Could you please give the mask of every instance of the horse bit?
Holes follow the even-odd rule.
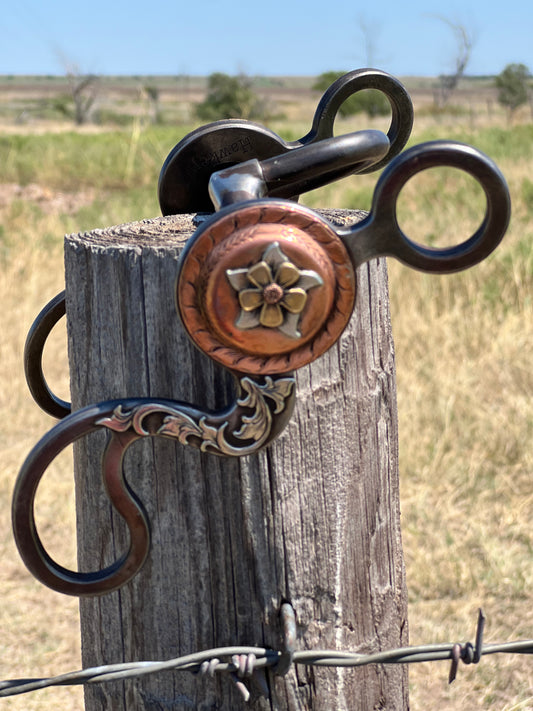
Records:
[[[180,255],[175,288],[177,311],[188,334],[197,347],[234,374],[239,389],[235,401],[222,411],[206,411],[187,403],[155,398],[131,398],[101,402],[71,413],[70,404],[52,394],[41,370],[43,347],[53,326],[65,314],[65,293],[58,294],[41,312],[28,333],[24,359],[27,383],[36,402],[59,421],[35,446],[23,464],[15,486],[12,508],[13,530],[18,549],[27,567],[41,582],[64,594],[97,596],[120,588],[138,572],[150,551],[150,524],[143,506],[126,482],[122,465],[127,448],[142,437],[167,437],[221,456],[241,456],[257,452],[281,432],[292,414],[296,393],[294,371],[318,358],[337,341],[352,315],[356,296],[356,267],[375,257],[392,256],[414,269],[435,273],[451,273],[471,267],[489,255],[501,241],[510,218],[510,199],[505,181],[494,162],[474,148],[450,141],[432,141],[404,150],[413,124],[413,105],[404,87],[389,74],[367,68],[346,74],[331,85],[318,104],[309,134],[290,144],[268,129],[246,120],[220,120],[191,132],[172,149],[161,170],[158,189],[162,215],[208,212]],[[34,502],[38,486],[49,464],[68,445],[91,432],[106,429],[108,438],[102,461],[102,476],[109,499],[129,527],[130,547],[115,563],[97,572],[83,573],[65,569],[50,557],[39,538],[34,517]],[[477,232],[459,245],[435,250],[411,241],[398,226],[396,210],[398,196],[405,183],[418,172],[439,165],[463,170],[479,182],[486,196],[486,213]],[[384,168],[374,190],[371,212],[359,223],[339,228],[297,201],[302,193],[349,175],[366,173]],[[351,94],[364,89],[380,90],[390,102],[392,118],[387,134],[371,129],[334,137],[333,126],[339,107]]]

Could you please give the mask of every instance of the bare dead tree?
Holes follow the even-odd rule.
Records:
[[[150,123],[157,124],[161,122],[160,97],[160,89],[155,83],[142,85],[142,93],[149,103],[150,111]]]
[[[453,62],[454,68],[452,73],[448,74],[444,74],[439,77],[439,83],[438,90],[436,94],[436,103],[440,106],[446,105],[450,98],[453,92],[457,87],[460,80],[464,75],[468,64],[470,60],[474,44],[474,39],[472,34],[466,26],[459,22],[455,22],[445,17],[439,16],[434,16],[440,21],[444,23],[452,30],[456,44],[456,49]]]
[[[377,39],[380,29],[377,23],[363,16],[359,16],[357,24],[362,38],[365,61],[366,67],[372,67],[376,65],[376,60],[377,50],[376,52]]]
[[[74,103],[74,120],[77,125],[81,125],[89,122],[91,114],[98,92],[98,77],[92,74],[88,75],[82,75],[69,73],[67,76],[70,88],[70,92]]]
[[[81,125],[89,122],[91,117],[98,94],[99,86],[99,77],[94,74],[86,74],[81,72],[79,66],[65,55],[61,50],[55,50],[59,60],[63,66],[68,83],[69,89],[69,98],[73,103],[73,112],[69,106],[68,110],[63,106],[64,112],[72,115],[76,125]]]

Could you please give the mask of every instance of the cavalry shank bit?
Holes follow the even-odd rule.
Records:
[[[505,233],[510,215],[510,200],[505,180],[493,162],[474,148],[446,140],[418,145],[402,153],[412,128],[412,104],[403,86],[383,71],[361,70],[343,76],[328,89],[318,106],[310,133],[291,144],[261,126],[242,120],[219,121],[192,132],[173,148],[162,168],[159,183],[159,198],[163,214],[211,211],[187,243],[180,259],[175,289],[177,309],[184,326],[196,346],[235,375],[238,382],[237,400],[222,412],[207,412],[183,402],[153,398],[132,398],[102,402],[71,413],[69,404],[56,397],[46,384],[41,365],[42,351],[48,334],[65,312],[64,292],[51,301],[38,316],[29,333],[25,353],[25,372],[33,397],[48,413],[63,419],[42,438],[25,460],[15,487],[12,511],[15,540],[25,564],[41,582],[60,592],[76,595],[104,594],[120,587],[132,578],[144,563],[150,547],[150,525],[143,506],[125,480],[122,461],[129,446],[140,437],[162,436],[223,456],[241,456],[259,451],[282,431],[293,409],[295,394],[294,370],[314,361],[337,341],[351,317],[355,303],[357,267],[370,259],[389,255],[418,270],[436,273],[453,273],[478,263],[494,250]],[[110,433],[101,464],[104,483],[113,507],[125,519],[130,535],[129,549],[109,567],[89,574],[67,570],[50,558],[37,533],[33,505],[40,480],[55,457],[75,440],[103,427]],[[480,227],[469,239],[453,247],[434,249],[414,243],[399,228],[396,213],[397,199],[405,183],[418,172],[436,166],[451,166],[467,172],[478,181],[486,194],[486,212]],[[386,166],[375,188],[370,214],[355,226],[337,228],[312,210],[295,202],[301,193],[350,174],[367,172]],[[388,134],[369,129],[334,138],[333,124],[340,105],[354,92],[369,88],[381,90],[391,103],[392,117]]]

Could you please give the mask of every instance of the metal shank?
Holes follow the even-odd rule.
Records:
[[[130,580],[142,566],[149,552],[150,542],[150,524],[144,508],[126,481],[123,469],[124,456],[129,446],[141,437],[163,437],[177,439],[181,444],[194,446],[203,451],[225,456],[243,456],[257,451],[280,433],[291,414],[294,404],[294,376],[288,374],[281,377],[252,378],[242,376],[239,381],[239,396],[234,403],[222,412],[204,412],[186,404],[170,400],[142,398],[109,401],[90,406],[65,417],[37,443],[25,461],[17,478],[12,503],[12,521],[15,540],[22,559],[32,574],[44,584],[59,592],[78,596],[104,594],[117,589]],[[116,561],[104,569],[93,572],[79,572],[68,570],[54,561],[43,546],[37,531],[34,514],[35,497],[41,480],[48,467],[61,451],[80,438],[104,427],[110,434],[102,462],[102,476],[107,493],[114,508],[126,522],[130,536],[129,549]]]
[[[337,179],[342,172],[359,172],[378,163],[388,153],[390,146],[388,138],[379,130],[365,130],[323,140],[303,147],[298,150],[263,160],[253,159],[214,173],[209,180],[209,193],[214,206],[217,211],[226,206],[267,196],[271,198],[289,198],[295,194],[299,195],[327,184]]]

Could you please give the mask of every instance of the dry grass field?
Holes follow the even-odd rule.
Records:
[[[533,367],[533,138],[533,121],[527,109],[520,113],[510,127],[489,86],[464,87],[447,112],[433,112],[431,88],[410,80],[416,111],[412,143],[437,138],[452,138],[473,144],[493,157],[508,180],[513,200],[513,221],[504,242],[490,258],[472,270],[455,276],[427,276],[389,261],[391,309],[396,350],[399,411],[402,527],[408,579],[410,643],[473,641],[478,606],[487,613],[486,642],[533,638]],[[62,234],[158,215],[155,189],[159,167],[173,144],[192,127],[192,104],[200,98],[202,87],[188,85],[182,77],[181,94],[171,85],[161,90],[161,105],[174,125],[148,126],[149,105],[138,82],[112,88],[101,100],[107,111],[131,116],[121,127],[107,123],[75,131],[63,118],[47,115],[47,98],[54,95],[53,81],[24,88],[4,80],[0,87],[0,261],[0,450],[1,642],[2,679],[52,675],[80,667],[77,601],[51,592],[33,580],[18,557],[11,535],[10,503],[13,484],[22,461],[38,438],[54,423],[32,402],[23,378],[22,355],[27,329],[42,306],[63,287]],[[499,711],[533,710],[533,664],[530,656],[485,657],[478,666],[461,666],[455,684],[447,685],[448,663],[416,665],[410,668],[411,709],[493,709]],[[479,225],[484,203],[472,182],[444,169],[434,169],[415,178],[400,195],[400,224],[412,238],[438,245],[461,241]],[[48,474],[38,500],[39,527],[48,547],[63,564],[75,565],[72,476],[67,456]],[[291,92],[279,85],[266,92],[281,117],[271,126],[291,139],[306,134],[317,99],[303,82]],[[376,175],[353,177],[304,197],[311,207],[369,208]],[[30,711],[38,709],[83,710],[82,690],[63,687],[0,700],[0,708]],[[68,399],[68,378],[64,331],[58,329],[47,348],[45,370],[55,390]],[[385,122],[360,116],[338,124],[336,132],[382,126]]]

